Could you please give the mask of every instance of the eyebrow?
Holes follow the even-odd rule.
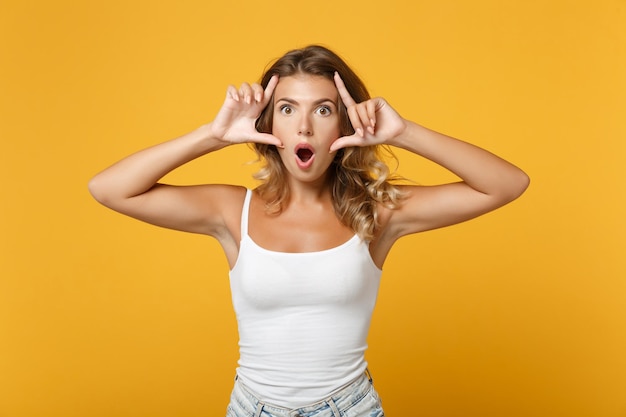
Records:
[[[313,105],[318,105],[323,103],[328,102],[332,103],[335,107],[337,107],[337,103],[333,100],[329,98],[323,98],[317,100],[313,102]],[[299,104],[298,101],[288,97],[284,97],[277,100],[276,103],[280,102],[281,101],[285,101],[291,104]]]

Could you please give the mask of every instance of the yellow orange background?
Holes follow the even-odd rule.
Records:
[[[368,359],[388,416],[467,417],[626,417],[626,190],[624,169],[626,146],[626,1],[622,0],[567,1],[563,0],[415,0],[311,2],[203,1],[1,1],[0,10],[0,417],[192,417],[224,415],[237,359],[236,324],[230,303],[227,265],[217,243],[207,238],[155,228],[106,210],[90,198],[85,185],[94,173],[131,152],[185,133],[210,120],[222,103],[227,85],[257,80],[267,63],[292,48],[319,42],[336,50],[358,71],[374,95],[384,96],[402,115],[434,129],[481,145],[525,168],[533,182],[523,198],[494,213],[461,225],[403,239],[388,259],[370,336]],[[253,152],[241,145],[195,161],[168,176],[175,183],[223,182],[253,186]],[[400,152],[400,174],[426,185],[451,180],[451,175],[416,156]]]

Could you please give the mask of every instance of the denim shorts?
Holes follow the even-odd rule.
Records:
[[[364,374],[360,377],[323,400],[310,405],[292,409],[266,403],[261,400],[239,380],[236,379],[227,410],[226,417],[385,417],[378,394],[374,388],[369,374]]]

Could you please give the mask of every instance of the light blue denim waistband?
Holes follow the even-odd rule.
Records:
[[[262,417],[342,417],[345,411],[358,405],[362,408],[366,407],[363,415],[374,415],[383,417],[379,396],[373,388],[371,374],[367,371],[362,376],[340,388],[321,401],[295,409],[287,408],[262,401],[259,396],[247,387],[237,377],[228,409],[227,417],[242,417],[247,416]],[[379,410],[379,414],[372,414],[371,410]],[[364,399],[369,396],[368,401]]]

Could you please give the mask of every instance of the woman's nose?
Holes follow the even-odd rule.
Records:
[[[308,117],[304,116],[300,121],[298,132],[299,135],[310,136],[314,133],[312,131],[312,126],[310,121]]]

